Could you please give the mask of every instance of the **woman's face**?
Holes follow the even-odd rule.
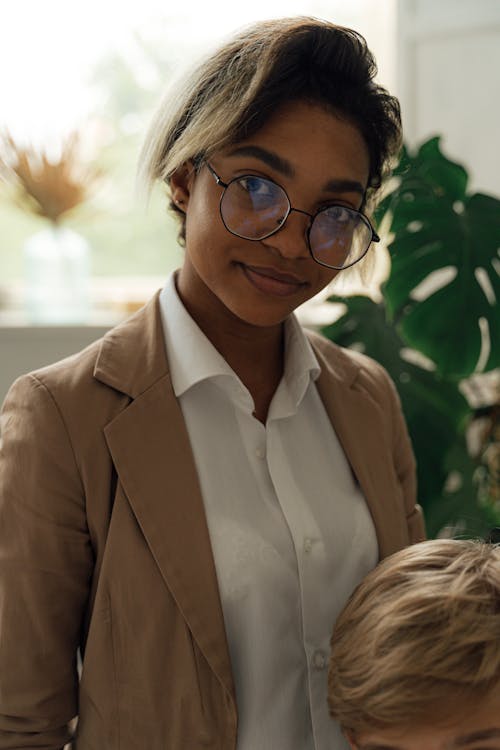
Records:
[[[253,326],[268,327],[278,325],[298,306],[322,290],[339,272],[315,263],[309,252],[306,237],[309,217],[292,211],[283,227],[275,234],[263,240],[253,241],[236,237],[225,228],[218,208],[223,190],[204,163],[197,174],[190,165],[176,172],[171,181],[173,199],[181,202],[186,214],[186,239],[185,260],[177,281],[180,295],[195,319],[214,315],[220,321],[222,316],[230,316]],[[293,207],[312,214],[333,202],[359,210],[366,189],[369,171],[369,157],[367,147],[359,130],[348,122],[326,111],[322,107],[304,102],[293,102],[279,109],[259,131],[248,139],[214,155],[210,160],[211,166],[226,184],[235,177],[250,173],[273,180],[284,188]]]

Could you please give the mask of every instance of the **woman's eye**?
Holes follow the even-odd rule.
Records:
[[[272,197],[274,194],[272,183],[257,177],[248,176],[242,178],[238,181],[241,187],[246,191],[253,196],[264,197]]]
[[[339,205],[332,205],[324,209],[325,214],[332,220],[340,224],[347,224],[355,220],[355,214],[349,209],[343,206]]]

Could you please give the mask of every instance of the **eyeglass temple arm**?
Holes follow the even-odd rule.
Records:
[[[205,162],[206,165],[218,185],[220,185],[225,188],[229,185],[223,181],[210,164],[209,162]]]

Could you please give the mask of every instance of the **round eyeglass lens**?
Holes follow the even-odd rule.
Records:
[[[222,219],[227,229],[243,238],[254,240],[262,239],[277,230],[285,221],[290,208],[287,196],[281,187],[271,181],[255,176],[244,176],[230,181],[224,193],[220,205]]]
[[[368,249],[372,238],[372,229],[368,222],[361,213],[339,205],[335,205],[327,208],[317,214],[314,219],[309,232],[309,239],[312,256],[319,262],[334,268],[344,268],[361,259]]]

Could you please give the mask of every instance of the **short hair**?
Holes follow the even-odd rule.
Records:
[[[328,683],[328,700],[331,715],[338,720],[344,732],[355,736],[374,728],[402,727],[411,723],[436,724],[452,718],[469,704],[476,704],[500,688],[500,546],[473,541],[434,540],[413,545],[385,559],[357,587],[337,620],[332,636]]]
[[[171,175],[190,159],[197,168],[216,151],[248,138],[260,129],[280,106],[292,101],[305,101],[322,106],[349,121],[359,129],[366,143],[370,161],[367,200],[371,200],[401,146],[401,120],[398,100],[373,81],[378,69],[364,38],[354,30],[310,17],[293,17],[259,22],[244,29],[223,45],[199,65],[177,90],[166,95],[153,120],[144,143],[140,159],[139,176],[149,191],[156,180],[168,182]],[[184,239],[184,213],[170,200],[170,207],[182,222],[180,238]]]

